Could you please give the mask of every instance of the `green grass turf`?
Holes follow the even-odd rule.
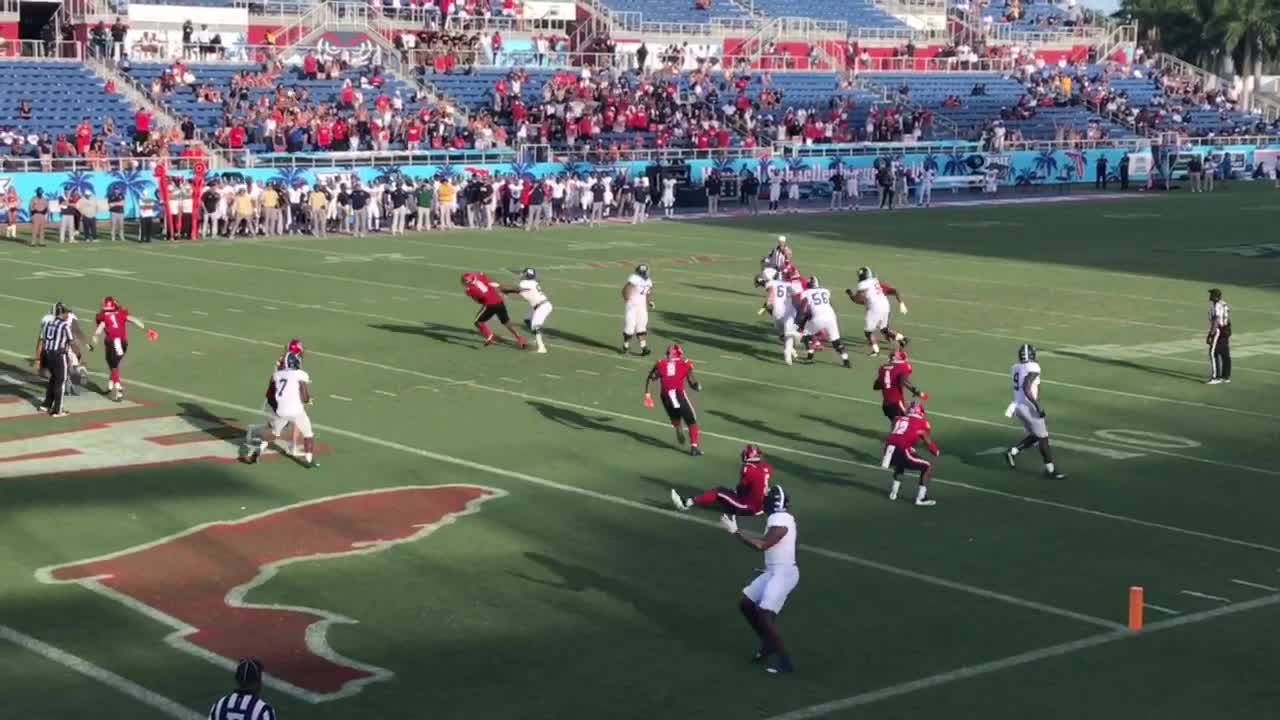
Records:
[[[39,584],[35,570],[139,545],[191,527],[320,497],[380,487],[472,482],[509,493],[426,539],[372,554],[291,565],[247,596],[251,602],[318,607],[359,621],[331,627],[328,641],[340,654],[396,673],[353,696],[314,705],[270,689],[267,695],[286,718],[497,717],[764,718],[1104,633],[1124,621],[1128,586],[1144,585],[1148,601],[1180,615],[1148,611],[1148,622],[1190,617],[1195,622],[974,676],[908,686],[817,717],[876,717],[1270,717],[1276,700],[1267,669],[1276,663],[1273,592],[1233,581],[1280,588],[1280,532],[1273,521],[1280,338],[1250,335],[1280,330],[1277,259],[1210,250],[1265,241],[1279,205],[1272,190],[1244,185],[1212,195],[836,216],[817,215],[516,232],[55,248],[0,247],[0,360],[11,372],[31,350],[36,321],[55,298],[86,310],[111,293],[162,333],[154,345],[136,336],[124,379],[141,407],[56,421],[34,416],[0,422],[7,457],[21,452],[18,437],[99,420],[183,413],[253,423],[267,371],[290,336],[306,341],[323,467],[309,472],[287,462],[200,465],[0,480],[0,622],[200,711],[228,687],[228,671],[163,643],[171,628],[79,586]],[[815,366],[784,367],[750,280],[778,232],[791,237],[800,269],[842,289],[864,263],[904,292],[912,311],[894,324],[911,337],[915,381],[930,392],[935,437],[943,448],[932,510],[887,501],[877,453],[886,428],[861,345],[849,372],[824,351]],[[763,444],[799,520],[802,579],[781,620],[801,672],[776,680],[744,662],[755,644],[733,605],[760,560],[716,530],[666,512],[668,487],[686,491],[736,482],[737,454],[744,440]],[[680,453],[661,414],[640,406],[647,359],[619,356],[620,286],[635,262],[652,265],[658,308],[650,321],[654,348],[681,341],[706,386],[698,401],[706,457]],[[479,345],[457,274],[478,269],[501,281],[523,266],[537,266],[554,304],[545,356]],[[8,706],[29,716],[79,717],[87,706],[117,718],[144,705],[10,643],[0,642],[0,671],[23,687]],[[1013,472],[986,450],[1018,440],[1021,430],[1002,416],[1015,347],[1025,339],[1045,349],[1043,393],[1066,481],[1044,481],[1034,451]],[[1237,369],[1231,386],[1203,387],[1205,289],[1221,286],[1233,308]],[[1160,433],[1191,447],[1134,448],[1112,430]],[[1102,348],[1186,340],[1183,351],[1127,357]],[[847,338],[861,340],[861,312],[849,303],[838,306]],[[1220,618],[1195,615],[1219,607],[1240,611]],[[523,479],[447,458],[528,474]]]

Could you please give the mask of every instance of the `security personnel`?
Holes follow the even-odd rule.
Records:
[[[53,417],[62,417],[68,415],[63,406],[71,363],[67,350],[74,350],[77,357],[82,355],[74,339],[69,309],[63,303],[57,302],[50,313],[43,318],[37,343],[34,362],[37,373],[44,369],[48,369],[49,377],[44,403],[39,408]]]
[[[209,712],[209,720],[276,720],[276,715],[270,705],[260,697],[264,670],[264,664],[256,659],[243,659],[237,665],[235,672],[236,690],[218,700]]]
[[[1215,384],[1230,383],[1231,369],[1230,342],[1231,332],[1230,307],[1223,299],[1221,289],[1213,288],[1208,291],[1210,304],[1209,317],[1209,327],[1206,343],[1209,347],[1209,356],[1211,368],[1211,375],[1206,384]]]

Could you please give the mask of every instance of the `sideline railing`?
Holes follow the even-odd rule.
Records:
[[[1016,70],[1016,63],[1013,57],[987,58],[980,58],[975,61],[965,60],[957,56],[943,57],[870,57],[865,61],[858,59],[854,62],[858,73],[921,71],[919,72],[1006,72]]]
[[[126,156],[95,158],[72,157],[52,158],[39,158],[27,156],[8,156],[0,157],[0,167],[5,173],[24,172],[128,171],[139,170],[148,172],[162,162],[170,169],[189,169],[197,159],[203,159],[207,162],[209,158],[185,158],[172,155],[163,159],[158,156]]]
[[[60,60],[81,60],[83,56],[83,47],[81,43],[72,41],[58,41],[48,42],[37,40],[26,40],[14,41],[0,40],[0,58],[22,58]]]

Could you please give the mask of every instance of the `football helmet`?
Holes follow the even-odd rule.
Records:
[[[782,275],[784,280],[791,281],[800,279],[801,276],[798,270],[794,265],[787,263],[782,269]]]
[[[757,288],[761,288],[765,286],[768,281],[766,274],[762,272],[758,274],[754,277],[754,286]]]
[[[871,268],[864,266],[858,269],[857,275],[858,281],[864,281],[869,279],[875,277],[874,273]]]
[[[649,279],[649,266],[643,263],[636,266],[635,270],[635,274],[644,279]]]
[[[823,287],[820,283],[819,279],[816,275],[814,276],[810,276],[807,280],[808,288],[813,289]]]
[[[287,369],[297,370],[301,368],[302,361],[302,357],[299,355],[291,352],[286,355],[285,360],[285,365]]]
[[[674,343],[668,347],[665,354],[668,359],[683,359],[684,356],[682,348],[678,343]]]
[[[778,246],[784,245],[788,244],[788,238],[784,235],[779,235],[777,239]]]
[[[1037,357],[1037,349],[1032,345],[1023,343],[1018,349],[1017,357],[1019,363],[1035,362]]]
[[[747,444],[743,449],[741,453],[741,458],[743,463],[755,463],[760,461],[764,458],[760,448],[753,444]]]
[[[304,353],[304,348],[300,340],[296,339],[292,339],[287,346],[287,354],[295,354],[301,358]]]
[[[474,281],[476,277],[476,274],[472,272],[466,272],[461,275],[461,282],[463,285],[467,285]]]
[[[1222,291],[1217,288],[1213,288],[1208,291],[1210,301],[1215,303],[1221,300],[1222,296]]]
[[[891,363],[899,364],[908,362],[908,356],[906,352],[900,349],[892,353],[891,358]]]
[[[781,485],[777,484],[773,484],[769,489],[764,499],[763,506],[765,512],[769,514],[789,510],[790,498]]]
[[[523,279],[528,280],[537,280],[537,271],[533,268],[525,268],[521,275]]]
[[[914,399],[907,408],[907,415],[925,419],[926,415],[925,407],[921,399]]]
[[[102,311],[114,311],[118,309],[118,305],[112,296],[106,296],[102,302]]]

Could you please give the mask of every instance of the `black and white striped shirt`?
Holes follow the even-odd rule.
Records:
[[[1230,330],[1230,306],[1224,300],[1220,300],[1211,304],[1209,315],[1210,332],[1216,332],[1225,329],[1229,334]]]
[[[270,705],[255,694],[237,691],[221,698],[212,708],[209,714],[209,720],[276,720],[276,715]]]
[[[70,319],[61,319],[54,315],[46,315],[42,320],[40,334],[40,339],[43,343],[44,352],[63,352],[72,341],[72,329]]]

